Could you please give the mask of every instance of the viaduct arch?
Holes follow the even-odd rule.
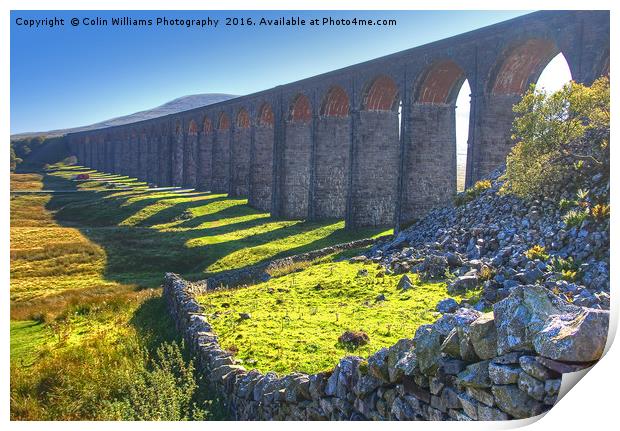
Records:
[[[142,122],[67,135],[71,151],[82,165],[133,177],[162,186],[178,186],[248,197],[249,204],[277,217],[317,219],[344,218],[348,228],[384,225],[402,226],[424,215],[430,208],[447,203],[456,191],[455,101],[462,83],[467,79],[471,92],[466,181],[468,187],[500,165],[511,148],[510,129],[514,117],[512,106],[556,54],[563,53],[575,82],[589,83],[609,72],[609,11],[540,11],[456,36],[235,99]]]

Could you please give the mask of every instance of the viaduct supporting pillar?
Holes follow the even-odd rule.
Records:
[[[172,151],[171,181],[173,186],[183,186],[184,174],[183,170],[184,164],[183,160],[184,152],[184,134],[182,130],[180,125],[178,125],[174,136],[174,140],[173,144]]]
[[[160,140],[158,162],[159,167],[158,172],[158,185],[163,186],[168,186],[172,185],[171,178],[171,159],[172,161],[171,142],[170,135],[166,131],[162,131],[160,135]]]
[[[416,103],[411,106],[409,118],[403,121],[409,121],[408,132],[405,136],[405,146],[402,176],[402,191],[399,212],[400,219],[398,225],[405,226],[422,217],[432,208],[443,206],[449,203],[456,192],[456,145],[455,122],[455,105],[450,103],[433,104],[429,103]]]
[[[219,127],[216,132],[214,149],[213,154],[213,192],[218,193],[228,193],[230,186],[230,123],[225,128]]]
[[[313,164],[314,168],[314,187],[312,203],[312,219],[332,219],[345,217],[349,175],[349,157],[351,142],[351,124],[349,116],[320,116],[316,123],[315,140],[316,138]]]
[[[274,135],[273,112],[268,108],[271,113],[271,119],[263,122],[259,121],[254,130],[253,149],[252,153],[253,157],[250,174],[251,190],[249,197],[249,204],[253,207],[265,211],[271,211],[271,205],[274,162],[273,156],[274,146]]]
[[[214,135],[210,121],[209,123],[205,122],[204,130],[200,137],[198,156],[198,171],[197,186],[199,190],[209,191],[212,187],[212,163],[213,153]]]
[[[281,177],[280,212],[280,217],[287,219],[305,219],[308,215],[308,206],[312,136],[311,115],[309,111],[308,115],[297,119],[293,117],[286,123],[284,133],[284,144]]]
[[[399,158],[398,113],[394,111],[363,111],[353,112],[354,131],[351,170],[351,179],[350,202],[348,207],[349,213],[346,218],[348,228],[391,225],[394,221],[398,185]]]
[[[232,129],[231,152],[231,175],[230,196],[235,197],[248,196],[249,192],[250,153],[251,149],[250,143],[251,139],[250,121],[246,111],[244,114],[240,114]]]

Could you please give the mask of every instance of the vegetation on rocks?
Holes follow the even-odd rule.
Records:
[[[572,82],[567,84],[560,90],[551,94],[535,90],[533,85],[514,108],[516,118],[513,125],[513,138],[516,142],[507,158],[504,189],[523,197],[555,196],[568,187],[574,190],[580,187],[583,181],[599,173],[608,178],[609,160],[609,134],[610,108],[609,77],[600,77],[590,87]]]

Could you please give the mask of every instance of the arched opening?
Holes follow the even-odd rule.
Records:
[[[188,133],[190,136],[194,136],[197,135],[198,131],[198,128],[196,122],[193,120],[191,120],[188,127]]]
[[[394,221],[397,197],[398,179],[400,164],[399,117],[400,93],[396,83],[389,75],[381,74],[368,81],[362,94],[361,110],[355,121],[357,128],[355,146],[351,163],[351,186],[347,217],[347,226],[351,227],[391,225]]]
[[[555,92],[563,87],[566,83],[570,82],[572,78],[569,66],[563,54],[559,52],[544,68],[541,73],[536,82],[536,86],[537,90],[543,90],[549,93]]]
[[[274,112],[270,103],[263,103],[258,110],[257,123],[257,127],[255,128],[253,144],[253,157],[250,169],[250,183],[249,204],[258,209],[265,211],[271,211],[272,199],[273,171],[274,122],[275,122]]]
[[[348,191],[349,166],[351,138],[351,127],[349,115],[350,107],[348,94],[341,86],[332,86],[325,95],[321,104],[320,115],[316,124],[315,141],[315,148],[313,164],[314,173],[313,178],[313,191],[310,214],[313,219],[321,219],[344,218],[346,210],[346,202]]]
[[[539,80],[539,87],[554,90],[562,86],[570,76],[566,61],[554,41],[542,38],[532,38],[514,43],[507,47],[499,58],[494,68],[491,69],[484,97],[484,103],[477,104],[474,140],[469,165],[471,169],[467,176],[467,186],[471,186],[478,180],[484,178],[505,162],[506,157],[514,143],[511,137],[512,124],[514,120],[513,106],[518,103],[531,84],[536,84]]]
[[[206,116],[203,122],[203,132],[204,134],[208,134],[213,132],[213,125],[211,120],[207,117]]]
[[[538,78],[545,67],[559,52],[554,42],[546,39],[530,39],[508,50],[507,54],[500,66],[493,84],[492,90],[492,94],[497,95],[522,95],[527,89],[530,83],[535,83]]]
[[[470,114],[471,98],[471,88],[467,79],[462,84],[456,100],[455,122],[456,136],[456,162],[457,170],[456,191],[460,192],[464,190],[465,186],[467,170],[467,163],[469,132]]]
[[[328,117],[338,117],[340,118],[347,117],[349,113],[349,98],[345,90],[338,86],[333,86],[328,92],[325,97],[321,107],[320,115]]]
[[[311,121],[312,115],[311,103],[307,96],[302,94],[298,94],[291,105],[289,116],[289,121],[293,123],[307,123]]]
[[[259,126],[269,127],[273,127],[274,123],[274,113],[271,105],[267,103],[263,103],[263,104],[259,110],[258,121]]]
[[[225,113],[221,113],[219,117],[218,126],[218,130],[225,130],[229,128],[230,128],[230,120],[229,116]]]
[[[237,114],[236,125],[239,128],[249,128],[250,126],[250,117],[248,112],[245,108],[241,108]]]
[[[363,109],[367,111],[390,111],[398,109],[399,100],[397,96],[398,94],[398,88],[393,79],[385,75],[380,75],[373,80],[369,87],[368,86],[363,99]]]

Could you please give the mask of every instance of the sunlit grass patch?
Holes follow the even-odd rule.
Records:
[[[310,373],[330,369],[344,356],[350,353],[366,357],[382,347],[390,346],[401,338],[412,338],[419,325],[433,322],[437,317],[435,306],[439,300],[450,296],[462,301],[463,297],[448,295],[445,283],[425,283],[410,275],[415,282],[415,288],[404,292],[396,289],[400,276],[380,276],[384,272],[373,265],[355,264],[342,261],[318,263],[301,271],[288,274],[257,285],[229,290],[217,290],[201,296],[199,301],[206,306],[207,316],[215,331],[223,348],[236,352],[236,357],[261,370],[282,373],[297,371]],[[363,331],[371,337],[369,343],[353,351],[338,343],[338,337],[346,330]],[[240,313],[249,313],[252,318],[244,320],[240,318]],[[478,292],[470,292],[465,295],[475,296]],[[379,295],[383,295],[386,300],[380,300]]]

